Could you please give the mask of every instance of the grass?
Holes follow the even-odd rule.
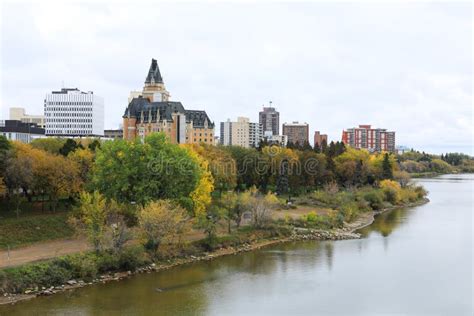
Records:
[[[38,215],[21,216],[17,218],[12,217],[0,219],[0,249],[15,248],[38,242],[72,237],[74,233],[73,229],[66,223],[70,212],[57,212]]]

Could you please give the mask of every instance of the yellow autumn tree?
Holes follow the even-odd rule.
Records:
[[[211,173],[209,170],[209,165],[207,161],[195,151],[191,148],[187,147],[188,151],[192,158],[196,160],[200,166],[201,172],[200,177],[197,184],[195,189],[191,192],[190,197],[193,203],[193,209],[195,217],[201,217],[206,215],[207,208],[211,204],[212,200],[211,195],[214,189],[214,181]]]

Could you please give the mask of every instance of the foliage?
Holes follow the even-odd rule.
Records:
[[[51,260],[37,263],[33,263],[17,267],[7,268],[0,271],[0,292],[21,293],[28,289],[55,286],[61,285],[72,279],[80,279],[86,281],[91,281],[101,273],[120,271],[134,270],[150,262],[145,255],[145,253],[141,247],[134,246],[125,248],[118,256],[108,252],[76,254],[61,257]]]
[[[64,156],[66,157],[71,153],[78,149],[83,149],[83,148],[82,144],[78,143],[74,140],[70,138],[68,138],[64,144],[59,150],[59,153]]]
[[[385,195],[385,200],[394,205],[398,204],[400,202],[401,198],[400,194],[401,192],[401,187],[399,183],[395,181],[391,180],[384,180],[380,182],[380,187]]]
[[[180,207],[167,200],[160,200],[162,201],[152,202],[140,209],[138,220],[140,230],[145,247],[155,256],[156,256],[161,245],[167,242],[167,244],[179,241],[179,237],[189,230],[186,211]]]
[[[105,197],[96,191],[92,193],[82,192],[80,195],[79,204],[80,202],[79,211],[79,219],[84,226],[85,231],[89,240],[97,252],[104,249],[104,238],[107,227],[107,214]]]
[[[261,228],[266,226],[270,223],[271,213],[278,204],[278,198],[274,194],[270,192],[266,194],[262,194],[254,187],[243,193],[243,202],[252,215],[252,225],[257,228]]]
[[[189,148],[207,162],[207,168],[211,173],[214,180],[214,188],[220,192],[228,190],[233,190],[237,184],[237,169],[236,163],[229,152],[222,147],[205,144],[190,144],[185,146]]]
[[[177,199],[188,196],[195,190],[201,175],[201,169],[196,159],[192,157],[187,149],[172,144],[168,142],[165,135],[161,133],[156,133],[146,137],[144,144],[138,139],[132,142],[121,140],[105,142],[96,153],[96,159],[93,169],[92,186],[107,197],[122,202],[134,202],[144,205],[153,200],[160,199]]]
[[[66,141],[66,139],[62,138],[57,138],[50,137],[46,138],[41,138],[35,139],[31,142],[31,146],[36,149],[42,150],[47,152],[51,154],[60,154],[60,150],[64,145]]]
[[[210,171],[209,170],[207,161],[193,151],[190,152],[191,157],[195,159],[201,169],[200,172],[200,177],[198,181],[197,185],[194,190],[190,193],[190,197],[193,203],[193,208],[194,216],[199,217],[206,213],[206,209],[208,208],[212,201],[211,194],[214,189],[214,180]]]

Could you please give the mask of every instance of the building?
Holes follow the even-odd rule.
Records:
[[[10,108],[10,114],[9,116],[10,120],[16,120],[20,121],[24,123],[33,123],[37,124],[40,128],[45,128],[45,119],[44,115],[36,115],[26,114],[25,109],[20,107],[14,107]]]
[[[327,145],[328,141],[328,137],[327,134],[320,134],[320,131],[315,131],[314,136],[314,146],[321,146],[323,142],[324,141]]]
[[[76,88],[63,88],[59,91],[54,91],[46,96],[44,103],[45,125],[46,135],[53,136],[66,136],[70,137],[79,136],[104,136],[104,100],[99,96],[95,95],[92,91],[84,92]]]
[[[294,144],[298,143],[298,144],[302,145],[306,142],[309,142],[309,125],[306,123],[293,122],[291,123],[284,123],[283,126],[283,135],[286,135],[288,138],[288,142],[290,142]]]
[[[371,128],[371,125],[359,125],[359,127],[347,129],[342,134],[342,142],[354,148],[361,149],[366,149],[372,152],[383,152],[381,151],[395,152],[395,132],[384,129],[378,128]]]
[[[41,138],[45,137],[45,129],[40,127],[35,123],[26,123],[19,120],[2,120],[0,123],[0,135],[1,135],[12,141],[19,141],[25,143],[29,143],[33,140],[37,138]]]
[[[214,144],[214,123],[210,120],[205,111],[199,110],[186,110],[183,105],[179,102],[169,100],[170,96],[169,92],[166,90],[160,70],[156,60],[153,58],[145,81],[144,87],[141,94],[131,91],[132,98],[127,107],[123,116],[123,135],[124,139],[132,140],[137,137],[143,138],[149,134],[155,132],[162,132],[166,134],[172,143],[201,143]]]
[[[271,107],[271,101],[270,103],[270,107],[263,107],[263,111],[259,112],[259,123],[260,123],[262,127],[263,133],[270,131],[272,132],[272,135],[279,135],[279,112],[276,111],[274,107]]]
[[[220,129],[220,144],[227,146],[239,146],[247,148],[252,147],[258,147],[259,144],[262,138],[262,126],[258,123],[249,122],[249,118],[243,117],[238,117],[236,122],[231,122],[229,118],[226,122],[221,122]]]
[[[266,131],[268,132],[265,132],[263,137],[269,146],[270,145],[277,145],[279,146],[286,147],[286,146],[288,142],[288,137],[285,135],[273,135],[271,131]]]
[[[104,130],[104,136],[105,138],[114,139],[123,139],[123,129],[110,129],[108,130]]]

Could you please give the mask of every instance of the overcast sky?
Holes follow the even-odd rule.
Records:
[[[162,4],[103,2],[97,4],[86,2],[67,5],[62,2],[51,3],[1,2],[1,117],[7,120],[9,106],[25,107],[28,113],[42,113],[44,94],[64,86],[93,91],[105,99],[105,128],[117,128],[121,122],[129,91],[142,88],[152,58],[157,59],[167,88],[173,100],[182,102],[186,109],[204,109],[215,123],[245,115],[257,122],[259,109],[271,100],[280,112],[280,122],[302,121],[310,123],[310,139],[316,129],[329,134],[330,140],[340,140],[342,129],[366,123],[396,131],[397,144],[434,152],[461,151],[472,154],[473,120],[472,97],[472,3],[455,3],[401,2],[397,4],[307,2],[298,4],[270,3],[230,3]]]

